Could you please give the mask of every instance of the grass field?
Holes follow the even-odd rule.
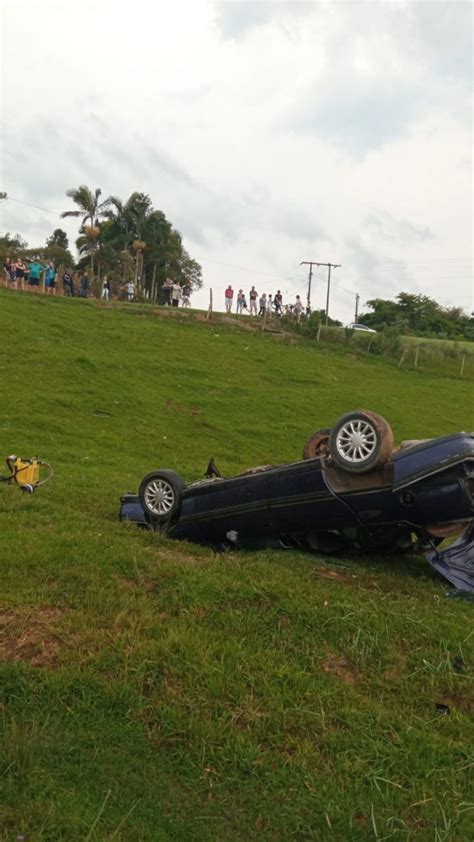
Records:
[[[0,840],[55,840],[424,840],[460,842],[474,838],[473,746],[474,742],[474,638],[472,605],[446,597],[447,586],[421,558],[323,559],[292,551],[221,555],[117,523],[119,495],[136,489],[142,474],[157,466],[176,469],[188,480],[201,476],[211,454],[225,475],[252,465],[299,459],[305,437],[353,407],[373,408],[391,420],[398,441],[474,428],[472,382],[402,370],[384,359],[288,341],[169,311],[154,314],[126,306],[103,308],[91,301],[52,299],[0,290],[3,454],[38,455],[54,464],[55,478],[31,497],[10,486],[0,486],[0,552],[2,576],[0,603]],[[441,716],[435,704],[449,705],[450,715]]]
[[[362,354],[381,355],[395,363],[405,370],[415,370],[421,373],[446,376],[454,378],[474,380],[474,342],[458,341],[411,336],[399,336],[395,346],[385,331],[374,333],[367,333],[360,331],[349,331],[339,328],[322,326],[319,340],[329,348],[342,347]]]

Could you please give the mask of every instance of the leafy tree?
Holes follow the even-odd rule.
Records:
[[[74,260],[70,251],[67,249],[55,244],[51,244],[42,249],[35,250],[34,253],[46,261],[51,259],[57,267],[63,266],[70,268],[74,268]]]
[[[388,327],[396,327],[401,333],[412,334],[422,336],[454,339],[461,338],[472,339],[474,331],[472,322],[462,308],[457,307],[445,308],[433,299],[425,295],[402,292],[397,295],[395,300],[373,299],[366,302],[373,312],[367,312],[360,315],[360,322],[380,331]]]
[[[18,233],[12,236],[8,231],[6,234],[0,237],[0,249],[6,256],[19,254],[17,253],[28,248],[28,244]]]
[[[109,206],[106,212],[107,221],[101,226],[101,261],[104,257],[104,268],[111,272],[112,254],[125,251],[135,258],[135,278],[146,290],[151,291],[153,280],[159,289],[167,276],[193,288],[202,286],[201,266],[191,258],[183,246],[181,235],[173,227],[163,212],[154,208],[149,195],[135,191],[124,203],[118,196],[111,196]]]
[[[69,248],[69,244],[67,235],[65,231],[57,227],[53,233],[46,241],[46,246],[56,246],[66,250]]]

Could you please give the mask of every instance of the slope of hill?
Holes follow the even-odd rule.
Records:
[[[142,474],[157,466],[176,469],[188,480],[201,476],[211,454],[225,475],[251,465],[298,459],[308,433],[330,424],[346,410],[365,405],[391,420],[397,439],[432,436],[473,427],[472,385],[466,382],[401,371],[384,360],[276,341],[273,337],[200,321],[181,313],[145,314],[131,307],[99,307],[95,302],[58,300],[0,290],[3,454],[38,455],[54,464],[55,479],[31,497],[10,486],[0,486],[0,674],[1,729],[0,758],[0,837],[46,840],[386,839],[472,839],[472,794],[468,780],[474,742],[472,605],[446,598],[447,587],[420,558],[321,559],[293,551],[219,555],[203,548],[176,543],[117,522],[119,494],[136,488]]]

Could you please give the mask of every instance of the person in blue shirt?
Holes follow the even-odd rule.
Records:
[[[57,271],[54,265],[53,261],[49,261],[45,270],[45,286],[47,293],[55,295],[56,279],[57,275]]]
[[[36,256],[33,261],[30,263],[28,268],[29,272],[29,285],[35,287],[39,287],[40,283],[41,275],[44,269]]]

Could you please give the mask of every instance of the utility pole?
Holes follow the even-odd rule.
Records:
[[[327,285],[326,308],[326,325],[328,325],[329,315],[329,306],[330,292],[331,272],[331,268],[340,268],[341,264],[333,264],[330,263],[321,265],[328,265],[328,278]]]
[[[330,283],[331,281],[331,268],[340,268],[341,264],[337,264],[325,263],[313,261],[304,261],[299,264],[301,265],[305,264],[310,266],[309,274],[308,289],[308,301],[307,312],[310,305],[310,297],[312,273],[312,269],[313,265],[317,267],[324,266],[328,266],[327,294],[326,299],[326,309],[325,313],[326,319],[326,325],[328,324],[329,314]]]
[[[357,292],[355,302],[355,322],[357,325],[358,321],[358,312],[360,296]]]
[[[307,299],[306,314],[309,316],[311,312],[311,293],[312,277],[313,273],[312,269],[313,265],[320,265],[312,261],[302,261],[299,265],[309,265],[308,286]]]

